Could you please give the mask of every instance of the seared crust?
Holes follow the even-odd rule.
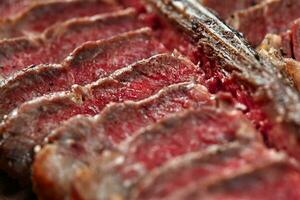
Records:
[[[300,133],[300,97],[298,91],[290,86],[286,76],[281,73],[268,58],[259,55],[244,41],[240,35],[230,29],[219,20],[206,10],[194,0],[176,1],[169,0],[167,1],[160,1],[148,0],[165,16],[178,25],[178,27],[187,32],[188,34],[207,55],[213,60],[218,61],[219,70],[225,70],[240,84],[245,88],[251,88],[250,92],[253,99],[254,103],[258,105],[253,111],[259,109],[263,112],[270,124],[267,129],[261,131],[274,135],[279,140],[284,140],[286,144],[276,145],[276,147],[286,149],[292,154],[299,157],[300,153],[296,151],[298,144]],[[249,116],[251,116],[252,109],[249,107]]]
[[[39,65],[21,72],[17,73],[12,77],[4,81],[0,86],[0,116],[3,116],[22,103],[39,96],[53,92],[56,92],[70,89],[73,84],[85,85],[108,75],[115,70],[144,58],[147,58],[165,51],[164,47],[153,38],[151,30],[148,28],[144,28],[138,30],[124,33],[108,39],[92,42],[85,43],[76,49],[60,64],[45,64]],[[118,55],[120,59],[118,59],[113,55]]]
[[[22,37],[13,39],[9,39],[0,41],[0,75],[2,78],[6,78],[18,71],[24,69],[30,65],[35,65],[43,63],[59,63],[78,46],[85,42],[97,40],[113,36],[114,35],[139,28],[140,26],[136,19],[136,12],[131,8],[110,13],[97,15],[90,17],[75,18],[56,25],[49,28],[39,35],[30,37]],[[64,44],[64,48],[59,48]]]
[[[115,0],[87,0],[89,1],[81,0],[52,0],[40,1],[34,0],[37,2],[31,2],[31,5],[21,13],[13,18],[8,18],[0,22],[0,39],[16,37],[27,35],[32,35],[43,31],[50,26],[56,23],[58,23],[74,17],[79,17],[90,16],[106,12],[111,12],[120,9]]]

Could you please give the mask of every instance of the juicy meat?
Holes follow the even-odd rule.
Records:
[[[193,83],[180,83],[164,88],[158,93],[146,99],[136,102],[129,101],[127,102],[108,105],[100,114],[94,117],[80,116],[74,118],[68,121],[52,133],[48,140],[51,144],[45,147],[36,155],[33,167],[33,179],[36,190],[40,197],[44,199],[62,199],[67,198],[70,193],[70,186],[76,176],[76,171],[94,162],[95,159],[101,155],[103,149],[110,149],[114,147],[121,141],[125,139],[141,128],[154,123],[174,113],[190,108],[199,108],[203,106],[215,104],[213,96],[208,93],[206,88],[201,85]]]
[[[258,168],[245,170],[230,177],[224,178],[220,180],[206,184],[204,190],[199,190],[199,185],[196,185],[184,194],[177,196],[180,199],[188,199],[192,200],[196,199],[227,200],[250,200],[254,199],[263,200],[295,200],[300,198],[300,193],[298,188],[300,183],[300,179],[299,166],[294,163],[289,162],[287,159],[282,159],[277,162]]]
[[[124,199],[128,199],[128,193],[141,177],[145,175],[150,171],[161,165],[172,158],[190,152],[201,150],[216,144],[226,144],[230,142],[239,140],[244,141],[260,140],[258,134],[247,120],[242,117],[241,113],[234,111],[227,111],[219,110],[213,107],[203,108],[191,111],[191,110],[182,112],[165,119],[158,123],[139,131],[132,137],[125,141],[117,148],[119,150],[106,151],[103,155],[102,159],[103,163],[101,164],[95,160],[94,163],[98,168],[89,167],[82,170],[82,175],[79,171],[79,175],[74,181],[76,194],[82,199],[97,199],[101,195],[105,195],[105,199],[109,199],[116,195]],[[116,187],[120,191],[111,191]],[[91,174],[91,176],[85,176],[86,173]]]
[[[227,176],[233,176],[241,170],[250,169],[255,169],[262,166],[282,160],[282,156],[275,153],[274,151],[268,150],[262,145],[258,143],[247,144],[231,143],[232,144],[220,146],[211,147],[203,151],[199,151],[181,156],[168,162],[163,166],[153,170],[138,182],[131,193],[131,199],[180,199],[180,194],[185,193],[191,187],[198,184],[198,189],[200,190],[205,188],[200,186],[205,184],[207,182],[212,182]]]
[[[15,16],[25,10],[31,5],[32,5],[32,2],[37,2],[42,0],[2,0],[0,6],[0,19],[9,18]]]
[[[279,33],[285,31],[289,26],[292,21],[300,17],[300,11],[299,13],[300,5],[300,1],[296,0],[273,0],[269,1],[266,1],[253,7],[249,8],[245,10],[238,11],[232,15],[233,16],[226,21],[236,29],[244,34],[246,39],[248,39],[251,44],[255,46],[260,44],[264,37],[268,33]]]
[[[97,40],[110,37],[120,33],[136,29],[140,26],[136,19],[135,11],[131,9],[124,10],[107,14],[90,17],[73,19],[49,28],[41,35],[34,37],[24,37],[7,40],[2,40],[0,43],[0,77],[7,78],[15,72],[25,68],[31,65],[35,65],[43,63],[59,63],[71,52],[78,46],[85,42],[90,41]]]
[[[67,90],[74,84],[82,85],[93,82],[99,78],[104,77],[115,70],[144,58],[147,58],[165,51],[163,45],[158,42],[153,38],[151,30],[146,28],[115,36],[109,39],[86,43],[79,47],[60,64],[43,64],[27,70],[17,73],[11,78],[6,80],[0,87],[0,116],[7,114],[13,109],[22,103],[35,97],[52,92]]]
[[[106,12],[112,12],[121,8],[116,4],[114,0],[109,1],[103,0],[93,0],[89,1],[81,0],[63,1],[48,1],[34,4],[26,10],[21,14],[12,19],[4,20],[0,25],[0,39],[7,38],[16,37],[26,35],[32,35],[32,34],[44,31],[45,29],[54,24],[60,22],[76,17],[92,16],[93,15]]]
[[[299,19],[295,21],[294,21],[291,27],[292,37],[292,43],[294,58],[299,61],[300,61],[300,19]]]
[[[84,87],[73,87],[73,91],[54,94],[36,99],[23,104],[17,109],[12,112],[4,122],[0,128],[1,135],[2,135],[0,147],[0,167],[18,177],[27,176],[31,162],[33,147],[41,143],[51,130],[59,126],[65,120],[77,114],[88,114],[93,115],[97,114],[110,102],[121,102],[125,100],[139,100],[147,97],[155,93],[162,88],[168,85],[190,80],[201,81],[202,73],[200,69],[184,57],[175,55],[161,54],[141,61],[118,71],[107,77]]]
[[[200,0],[201,3],[205,6],[212,9],[217,12],[220,16],[221,18],[225,19],[229,17],[234,11],[245,9],[249,7],[253,6],[265,0],[227,0],[223,1],[217,0]]]

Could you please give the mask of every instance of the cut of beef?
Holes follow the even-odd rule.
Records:
[[[235,11],[245,9],[249,7],[253,6],[261,2],[266,1],[264,0],[228,0],[224,1],[216,0],[200,0],[201,4],[202,4],[207,7],[212,9],[218,13],[222,19],[226,19],[227,18]]]
[[[74,84],[84,85],[107,75],[117,69],[144,58],[147,58],[165,51],[163,45],[158,42],[153,38],[151,30],[146,28],[115,36],[109,39],[86,43],[79,47],[60,64],[51,64],[47,65],[43,64],[15,74],[14,76],[6,80],[0,87],[0,116],[7,114],[13,109],[22,103],[35,97],[45,94],[69,89]]]
[[[17,109],[13,111],[3,123],[0,129],[1,135],[0,154],[0,167],[9,172],[17,177],[28,176],[32,155],[33,147],[41,143],[51,130],[59,126],[65,120],[77,114],[87,114],[94,115],[100,112],[107,103],[112,102],[121,102],[125,100],[139,100],[147,97],[155,93],[160,89],[168,85],[190,80],[201,81],[202,75],[202,71],[191,62],[182,56],[163,54],[146,59],[118,71],[117,71],[107,78],[98,80],[98,81],[84,87],[74,87],[72,91],[45,96],[23,104]]]
[[[136,131],[141,128],[154,123],[174,113],[190,108],[199,108],[206,105],[211,105],[215,104],[214,97],[208,93],[206,88],[200,85],[193,83],[180,83],[164,88],[158,93],[146,99],[136,102],[127,102],[108,105],[100,114],[94,117],[80,116],[72,119],[68,121],[52,133],[47,141],[55,144],[47,145],[36,155],[32,171],[34,184],[37,192],[44,199],[66,199],[70,192],[70,186],[73,180],[76,175],[76,171],[94,162],[101,154],[103,149],[110,149],[115,147],[118,143],[131,135]]]
[[[238,112],[224,111],[212,107],[208,108],[203,107],[198,110],[190,111],[185,111],[165,119],[158,123],[139,131],[133,136],[119,146],[118,150],[106,151],[103,155],[102,164],[95,162],[96,170],[92,167],[84,168],[82,174],[79,172],[79,176],[73,181],[75,183],[75,194],[79,196],[79,199],[98,199],[101,195],[105,195],[103,199],[110,199],[115,195],[123,199],[130,199],[127,194],[141,177],[147,174],[151,170],[161,165],[172,158],[186,153],[200,150],[216,144],[226,144],[230,142],[239,140],[244,141],[260,140],[257,132],[253,129],[251,124]],[[92,176],[86,176],[85,173],[92,173]],[[117,187],[120,191],[111,191]],[[114,157],[112,160],[110,156]],[[88,187],[81,187],[84,185]]]
[[[38,32],[41,32],[50,26],[54,24],[74,17],[78,17],[91,16],[97,14],[107,12],[112,12],[121,8],[116,4],[114,0],[106,1],[108,0],[73,0],[69,1],[58,0],[54,1],[47,1],[34,4],[26,10],[21,14],[12,19],[6,19],[0,23],[0,39],[7,38],[16,37],[26,35],[31,35]]]
[[[173,199],[188,199],[192,200],[201,199],[220,200],[218,199],[231,200],[241,200],[239,199],[248,200],[254,199],[269,200],[288,200],[292,199],[295,200],[300,198],[300,193],[298,188],[300,183],[300,179],[299,166],[287,159],[282,159],[277,162],[258,168],[247,169],[237,173],[232,176],[222,178],[217,181],[206,183],[204,183],[203,190],[199,189],[203,183],[200,183],[187,191]]]
[[[253,7],[249,8],[245,10],[238,11],[232,15],[233,16],[226,21],[236,29],[244,34],[251,44],[255,46],[260,44],[264,37],[268,33],[279,33],[284,31],[288,28],[290,23],[294,20],[300,17],[299,8],[300,10],[300,1],[296,0],[269,0],[271,1],[266,1]]]
[[[213,146],[205,150],[187,154],[172,160],[161,167],[155,169],[139,181],[135,186],[132,192],[130,199],[141,199],[145,200],[150,199],[189,199],[187,198],[179,198],[180,194],[185,193],[188,189],[188,188],[198,184],[198,190],[204,189],[201,184],[205,185],[206,182],[212,182],[217,179],[221,179],[224,177],[233,176],[242,170],[249,169],[255,169],[275,162],[282,161],[282,156],[273,151],[267,150],[263,145],[256,143],[248,144],[230,143],[232,144],[221,146]]]
[[[42,34],[36,37],[24,37],[0,41],[0,77],[7,78],[15,72],[31,65],[35,65],[43,63],[59,63],[71,52],[78,46],[87,41],[97,40],[110,37],[114,35],[136,29],[140,26],[136,18],[136,13],[132,8],[120,11],[91,17],[79,18],[73,19],[49,28]]]
[[[240,102],[246,105],[245,113],[255,124],[264,136],[270,141],[274,140],[272,144],[278,148],[286,150],[291,154],[299,158],[300,152],[299,146],[300,124],[300,98],[299,93],[296,89],[291,87],[287,77],[282,74],[269,59],[259,55],[248,45],[240,35],[234,32],[194,0],[176,1],[168,1],[168,2],[152,0],[147,0],[164,16],[172,22],[185,33],[187,33],[197,46],[200,52],[205,52],[198,56],[206,76],[206,82],[211,84],[214,88],[228,90]],[[298,0],[294,5],[298,5]]]
[[[2,0],[0,6],[0,19],[2,20],[6,18],[12,18],[12,17],[17,15],[25,10],[30,6],[31,6],[33,2],[37,2],[42,0]]]

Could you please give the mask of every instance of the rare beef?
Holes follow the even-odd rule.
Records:
[[[239,171],[232,176],[220,178],[216,181],[212,181],[207,183],[200,183],[186,191],[177,196],[178,199],[188,199],[192,200],[201,199],[208,199],[215,200],[220,199],[229,200],[236,200],[241,199],[248,200],[252,199],[275,200],[282,200],[299,199],[300,195],[300,192],[298,188],[300,183],[300,174],[299,165],[288,159],[282,159],[268,165],[257,168],[248,169]],[[202,190],[198,188],[202,186]]]
[[[29,8],[28,7],[32,5],[33,2],[38,2],[42,0],[2,0],[0,6],[0,20],[2,17],[2,20],[6,18],[11,18],[19,14],[25,10]]]
[[[136,102],[129,101],[122,103],[116,103],[108,105],[100,114],[94,117],[80,116],[71,119],[54,131],[48,139],[47,137],[47,142],[54,143],[42,148],[41,152],[36,155],[32,171],[34,184],[37,192],[42,199],[63,199],[70,195],[70,186],[73,180],[76,175],[76,171],[87,166],[95,160],[101,154],[103,149],[109,149],[113,148],[120,142],[129,137],[136,131],[141,128],[154,123],[174,113],[190,108],[199,108],[203,106],[212,105],[216,104],[214,96],[209,94],[206,88],[201,85],[193,83],[180,83],[164,88],[158,93],[146,99]]]
[[[290,82],[286,76],[282,74],[270,60],[270,59],[260,55],[251,48],[240,35],[230,29],[197,2],[192,0],[178,1],[168,1],[168,3],[162,1],[146,0],[156,8],[158,12],[175,24],[181,30],[186,33],[198,48],[199,52],[203,52],[198,58],[202,64],[202,68],[205,73],[205,80],[209,87],[210,91],[221,89],[231,92],[232,96],[245,106],[245,113],[253,122],[272,146],[286,150],[291,154],[299,158],[300,152],[299,146],[300,114],[300,99],[299,92],[294,88],[290,86]],[[280,144],[276,144],[279,140]]]
[[[131,193],[131,199],[141,199],[145,200],[150,199],[190,199],[188,198],[180,198],[181,195],[187,193],[188,190],[197,184],[199,190],[205,189],[205,183],[213,182],[224,177],[233,176],[241,171],[255,169],[283,160],[282,155],[268,149],[259,143],[252,143],[248,144],[238,143],[232,143],[228,145],[210,147],[206,150],[187,154],[179,157],[154,170],[148,174],[137,183]],[[248,191],[245,187],[244,190]]]
[[[232,15],[233,16],[226,21],[236,29],[244,34],[246,39],[248,39],[251,44],[255,46],[259,44],[267,33],[279,33],[285,31],[289,26],[292,21],[300,17],[299,8],[300,10],[300,2],[297,0],[272,0],[270,1],[266,1],[253,7],[244,10],[238,11]]]
[[[34,146],[42,143],[43,139],[48,135],[51,130],[59,126],[65,120],[77,114],[88,114],[93,115],[97,114],[110,102],[121,102],[125,100],[139,100],[147,97],[155,93],[160,89],[168,85],[190,80],[201,81],[202,75],[202,71],[190,61],[179,55],[161,54],[139,62],[117,71],[108,77],[83,87],[74,86],[72,91],[59,93],[46,96],[24,103],[17,109],[13,111],[3,123],[0,129],[1,135],[0,154],[0,167],[17,177],[28,176]]]
[[[19,15],[14,18],[5,20],[0,23],[0,38],[9,38],[21,36],[26,35],[32,35],[36,33],[44,31],[45,29],[54,24],[60,22],[76,17],[92,16],[93,15],[106,12],[111,12],[120,9],[114,0],[109,1],[103,0],[93,0],[89,1],[81,0],[63,1],[47,1],[34,4]]]
[[[151,30],[147,28],[142,29],[118,35],[109,39],[86,43],[79,47],[60,64],[43,64],[15,74],[14,76],[4,82],[0,87],[0,116],[7,114],[13,109],[22,103],[35,97],[52,92],[67,90],[74,84],[85,85],[107,75],[117,69],[144,58],[147,58],[165,51],[163,45],[158,42],[153,38]]]
[[[248,120],[242,117],[241,112],[231,111],[225,111],[210,107],[206,108],[205,107],[198,109],[185,111],[165,119],[149,127],[140,130],[132,137],[120,144],[117,150],[106,151],[98,162],[95,158],[93,167],[83,168],[74,181],[75,185],[75,195],[80,197],[77,199],[97,199],[101,196],[104,199],[109,199],[116,195],[122,199],[129,199],[128,194],[140,178],[147,174],[151,170],[153,170],[172,158],[186,153],[205,149],[213,145],[220,144],[225,144],[235,141],[245,141],[260,140],[258,134],[252,127]],[[88,188],[82,187],[80,186],[85,184]]]
[[[235,11],[245,9],[249,7],[253,6],[265,0],[228,0],[224,1],[216,0],[200,0],[201,4],[202,4],[207,7],[216,11],[218,15],[219,14],[222,19],[226,19]]]
[[[129,31],[141,27],[137,21],[135,12],[132,8],[108,14],[94,16],[92,17],[78,18],[70,20],[47,29],[44,33],[35,37],[22,37],[14,39],[4,40],[0,41],[0,77],[7,78],[15,72],[25,68],[31,65],[35,65],[43,63],[59,63],[71,52],[78,46],[85,42],[107,38],[120,33]]]

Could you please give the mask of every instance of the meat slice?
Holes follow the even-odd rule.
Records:
[[[211,91],[225,90],[230,92],[234,98],[244,105],[246,115],[251,119],[258,129],[267,137],[270,135],[276,136],[280,145],[275,145],[275,140],[272,144],[278,148],[286,150],[291,154],[299,158],[299,150],[300,118],[300,96],[298,91],[293,87],[291,87],[290,82],[287,77],[279,71],[269,58],[260,55],[248,45],[240,35],[233,31],[200,4],[193,0],[189,0],[181,1],[171,0],[167,2],[162,0],[146,0],[163,16],[178,27],[183,32],[190,36],[191,40],[201,53],[198,58],[202,64],[201,66],[205,73],[205,81]]]
[[[233,16],[226,21],[236,29],[244,34],[251,44],[255,46],[260,44],[264,37],[268,33],[279,33],[285,31],[289,26],[292,21],[300,17],[299,8],[300,10],[300,2],[297,0],[269,0],[271,1],[266,1],[253,7],[249,8],[245,10],[238,11],[232,15]]]
[[[224,1],[216,0],[200,0],[201,3],[205,6],[212,9],[217,12],[220,16],[221,18],[225,19],[229,17],[234,11],[245,9],[249,7],[253,6],[261,2],[266,1],[264,0],[228,0]]]
[[[164,88],[158,93],[146,99],[136,102],[129,101],[122,103],[116,103],[108,105],[100,114],[94,117],[78,116],[68,121],[53,132],[47,141],[54,144],[47,145],[36,155],[32,171],[34,184],[37,192],[42,199],[63,199],[70,195],[70,186],[76,176],[76,171],[94,162],[101,154],[103,149],[109,149],[113,148],[120,142],[127,138],[139,129],[146,126],[154,123],[174,113],[190,108],[199,108],[203,106],[215,104],[214,96],[209,94],[206,88],[201,85],[193,83],[180,83]],[[76,149],[80,149],[79,153]]]
[[[99,78],[104,77],[115,70],[122,67],[135,62],[141,59],[150,57],[159,53],[166,51],[163,46],[153,38],[151,30],[147,28],[142,29],[118,35],[109,39],[86,43],[79,47],[60,64],[43,64],[15,74],[14,76],[4,82],[0,87],[0,116],[3,116],[22,103],[35,97],[45,94],[69,89],[74,84],[82,85],[93,82]]]
[[[300,175],[299,166],[287,159],[282,159],[277,162],[257,168],[248,169],[240,171],[232,176],[222,178],[216,181],[205,183],[201,190],[201,183],[191,188],[183,194],[177,196],[178,199],[208,199],[215,200],[220,199],[229,200],[236,200],[241,199],[248,200],[252,199],[275,200],[282,200],[299,199],[300,195],[298,187],[300,183]]]
[[[73,0],[69,1],[58,0],[54,1],[47,1],[34,4],[24,11],[24,12],[12,19],[8,19],[0,23],[0,39],[7,38],[16,37],[26,35],[32,35],[32,34],[44,31],[45,29],[54,24],[60,22],[76,17],[92,16],[100,13],[116,11],[120,8],[114,0],[106,1],[108,0],[91,0],[87,1],[83,0]]]
[[[40,0],[2,0],[0,6],[0,19],[10,18],[14,16],[15,16],[28,8],[33,2],[37,2]]]
[[[202,71],[190,61],[183,57],[176,55],[162,54],[147,59],[117,71],[107,78],[98,80],[98,81],[84,87],[74,87],[72,91],[54,94],[49,96],[45,96],[25,103],[11,113],[0,128],[1,136],[0,153],[0,167],[17,177],[28,176],[34,146],[42,143],[43,139],[48,135],[51,130],[59,126],[65,120],[77,114],[87,114],[94,115],[99,113],[108,102],[121,102],[125,100],[140,100],[149,96],[155,93],[162,88],[168,85],[191,80],[201,81]]]
[[[249,122],[242,117],[241,113],[234,111],[225,111],[216,109],[212,107],[208,108],[203,107],[198,110],[191,110],[180,113],[163,120],[160,122],[137,132],[134,136],[121,144],[118,150],[106,151],[100,161],[95,160],[92,167],[85,168],[78,172],[77,178],[73,181],[75,194],[80,199],[98,199],[101,197],[108,199],[117,196],[122,199],[129,199],[128,194],[140,178],[147,174],[151,170],[161,165],[172,158],[186,153],[200,150],[216,144],[226,144],[230,142],[239,140],[244,141],[260,140],[258,133],[254,130]]]
[[[171,160],[159,168],[153,170],[137,183],[131,193],[131,199],[180,199],[180,194],[186,194],[189,188],[198,185],[199,190],[204,188],[200,186],[205,184],[207,182],[212,182],[215,180],[221,179],[224,177],[233,176],[243,170],[248,169],[256,169],[259,167],[265,166],[283,160],[282,155],[266,149],[263,145],[256,143],[245,144],[239,143],[232,143],[228,145],[210,147],[206,150],[187,154]],[[181,198],[185,200],[190,198]]]
[[[31,65],[35,65],[43,63],[59,63],[70,53],[77,47],[83,43],[89,41],[97,40],[110,37],[120,33],[136,29],[141,26],[137,21],[135,12],[132,8],[108,14],[94,16],[92,17],[78,18],[70,20],[47,29],[43,34],[35,37],[24,37],[13,39],[0,41],[0,77],[7,78],[17,71],[25,68]]]

